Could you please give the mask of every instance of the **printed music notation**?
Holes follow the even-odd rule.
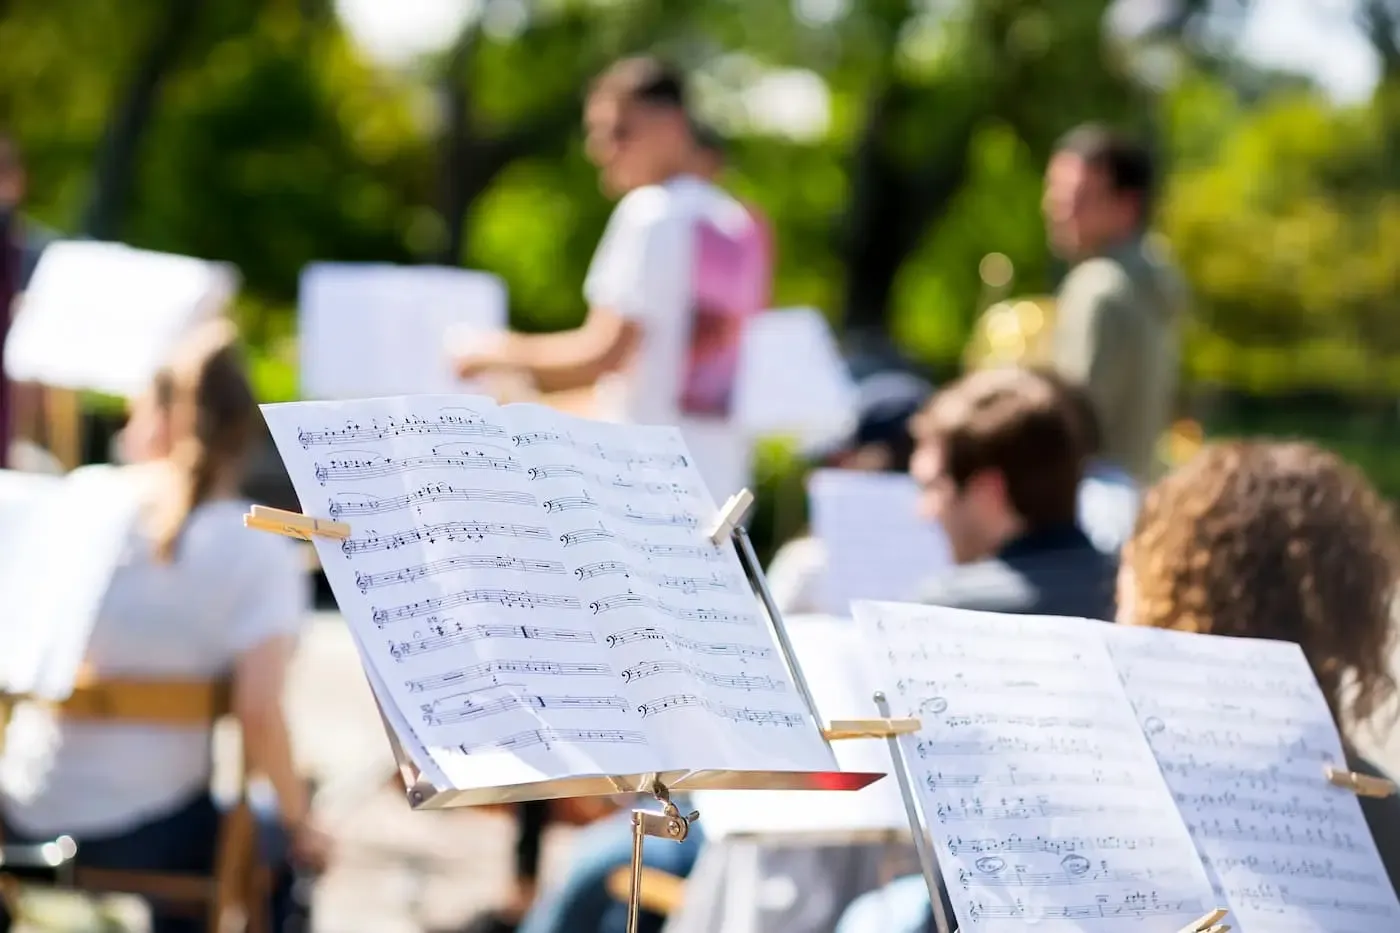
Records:
[[[372,618],[375,624],[381,626],[392,622],[403,621],[434,614],[440,611],[476,604],[489,604],[512,608],[578,608],[579,600],[574,597],[528,592],[515,590],[481,589],[464,591],[443,596],[430,598],[388,609],[372,609]]]
[[[341,543],[341,550],[348,557],[363,554],[393,550],[414,545],[471,542],[483,542],[488,537],[545,540],[549,538],[549,530],[536,526],[509,523],[470,521],[448,521],[389,535],[371,532],[364,538],[348,538]]]
[[[427,692],[454,687],[477,680],[490,679],[494,685],[500,685],[500,675],[536,674],[563,676],[613,676],[615,671],[609,664],[578,662],[535,661],[519,659],[486,661],[469,667],[405,681],[406,688],[413,692]]]
[[[443,705],[446,701],[438,701],[421,706],[423,722],[436,725],[444,725],[462,722],[516,709],[547,710],[613,710],[624,713],[629,707],[628,701],[619,696],[583,696],[510,694],[483,701],[477,701],[469,698],[455,706],[448,707]]]
[[[438,560],[397,570],[377,573],[356,573],[356,585],[363,594],[372,589],[412,582],[429,576],[469,569],[515,570],[524,573],[551,574],[565,574],[567,570],[562,562],[503,556],[477,556],[468,555]]]
[[[662,589],[675,590],[691,595],[709,592],[738,593],[742,587],[739,579],[730,575],[712,572],[704,576],[681,576],[640,570],[625,562],[613,560],[590,563],[576,568],[575,573],[581,581],[610,576],[635,577]]]
[[[1128,696],[1216,888],[1231,911],[1232,926],[1244,933],[1271,933],[1275,930],[1370,933],[1400,929],[1400,908],[1354,795],[1325,781],[1324,765],[1346,759],[1326,701],[1297,645],[1254,639],[1224,638],[1129,627],[1105,638]],[[1220,691],[1228,676],[1229,697],[1212,696]]]
[[[803,715],[772,710],[759,710],[716,702],[707,698],[690,694],[672,694],[649,701],[640,705],[638,711],[644,719],[671,711],[694,707],[703,709],[717,717],[735,722],[792,727],[802,726],[807,719]]]
[[[461,745],[458,749],[464,754],[469,755],[495,751],[516,751],[538,746],[549,747],[553,745],[574,744],[630,744],[643,745],[650,744],[647,736],[641,732],[632,730],[534,729],[508,735],[500,739]]]
[[[1097,933],[1138,928],[1142,917],[1159,918],[1164,929],[1179,929],[1208,910],[1212,887],[1093,624],[902,605],[857,602],[853,612],[882,666],[880,682],[893,685],[893,714],[919,716],[921,731],[900,740],[961,930],[1020,933],[1031,920],[1052,933]]]
[[[389,477],[412,471],[432,469],[450,469],[491,470],[516,473],[523,472],[524,468],[518,460],[499,448],[487,446],[445,445],[432,448],[430,453],[417,456],[391,457],[371,452],[346,452],[316,464],[312,473],[321,486],[331,482]]]
[[[430,435],[445,436],[504,437],[506,432],[499,426],[487,423],[479,413],[468,409],[445,409],[437,417],[371,418],[366,425],[348,421],[343,428],[312,431],[298,431],[297,440],[304,449],[314,446],[331,446],[362,441],[381,440],[397,437]]]
[[[536,497],[528,493],[457,487],[446,483],[427,484],[412,493],[383,498],[353,493],[341,493],[329,500],[328,513],[334,519],[350,518],[355,516],[384,514],[422,506],[435,503],[470,502],[477,503],[534,506],[538,503]]]
[[[654,610],[679,621],[717,623],[745,626],[758,625],[758,618],[752,614],[727,612],[712,608],[688,608],[674,605],[642,595],[629,592],[608,596],[589,603],[589,608],[595,615],[619,610],[643,608]]]
[[[595,642],[594,633],[583,631],[540,627],[491,624],[466,625],[444,623],[429,627],[433,634],[391,644],[389,654],[395,661],[402,661],[415,656],[457,647],[479,640],[488,639],[521,639],[533,641],[562,642],[581,644]]]
[[[428,767],[424,778],[448,787],[485,778],[513,783],[584,774],[631,774],[698,767],[726,770],[829,770],[835,763],[797,693],[733,547],[711,544],[703,529],[715,518],[713,505],[676,429],[588,423],[535,406],[499,406],[485,398],[436,396],[268,406],[265,416],[303,507],[351,525],[347,540],[316,542],[332,589],[357,637],[385,718]],[[671,707],[661,717],[642,713],[660,694],[695,696],[703,702]]]

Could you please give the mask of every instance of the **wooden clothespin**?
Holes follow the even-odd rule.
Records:
[[[1228,933],[1231,927],[1219,922],[1227,915],[1228,911],[1222,908],[1216,908],[1211,912],[1183,928],[1179,933]]]
[[[1332,784],[1352,791],[1359,796],[1374,798],[1384,798],[1395,794],[1397,790],[1396,785],[1388,780],[1341,769],[1328,765],[1325,769],[1326,777]]]
[[[920,720],[911,718],[907,719],[879,718],[875,719],[843,720],[832,720],[823,731],[823,737],[828,741],[832,741],[863,738],[886,738],[918,732],[921,727]]]
[[[721,509],[717,523],[708,536],[712,544],[719,545],[726,541],[742,523],[755,502],[755,497],[749,489],[745,488],[730,497]]]
[[[244,517],[244,527],[270,532],[305,541],[310,541],[317,537],[341,540],[349,538],[351,534],[350,526],[341,522],[310,517],[297,513],[258,505],[254,505]]]

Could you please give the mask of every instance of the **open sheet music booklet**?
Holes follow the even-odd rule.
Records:
[[[1342,745],[1327,706],[1300,649],[1294,644],[1178,633],[1069,619],[1002,615],[887,603],[856,603],[854,616],[868,636],[895,714],[920,716],[923,730],[900,740],[959,923],[964,931],[1177,931],[1217,906],[1228,908],[1230,928],[1245,933],[1392,933],[1400,928],[1400,908],[1354,793],[1328,783],[1326,764],[1346,768]]]
[[[387,720],[425,778],[437,788],[470,789],[504,787],[575,776],[702,770],[831,772],[836,761],[796,690],[731,543],[713,546],[706,536],[717,512],[676,429],[593,423],[534,405],[498,406],[488,398],[448,395],[265,406],[263,412],[306,514],[349,523],[349,540],[315,542],[329,582],[358,644],[367,673]]]

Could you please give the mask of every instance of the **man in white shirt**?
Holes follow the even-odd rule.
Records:
[[[596,384],[604,413],[623,421],[679,426],[716,501],[720,501],[749,483],[751,444],[729,417],[744,322],[767,305],[772,275],[772,250],[766,231],[742,205],[713,184],[693,174],[697,150],[681,77],[652,59],[628,59],[613,66],[594,84],[585,110],[589,156],[599,165],[605,191],[620,198],[583,284],[590,312],[581,328],[545,335],[507,334],[458,358],[458,372],[468,378],[493,370],[525,371],[542,392],[562,391]]]

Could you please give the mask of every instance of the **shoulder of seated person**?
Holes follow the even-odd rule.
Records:
[[[676,212],[678,201],[676,194],[666,186],[657,184],[644,186],[630,191],[620,199],[615,210],[618,215],[634,223],[643,224],[667,219]]]
[[[1119,260],[1108,257],[1097,257],[1078,264],[1070,271],[1063,282],[1062,293],[1088,292],[1126,292],[1132,289],[1132,279],[1127,270]]]
[[[999,558],[954,567],[924,585],[918,595],[918,602],[951,608],[974,609],[994,609],[1022,603],[1033,594],[1031,586],[1022,574]]]

